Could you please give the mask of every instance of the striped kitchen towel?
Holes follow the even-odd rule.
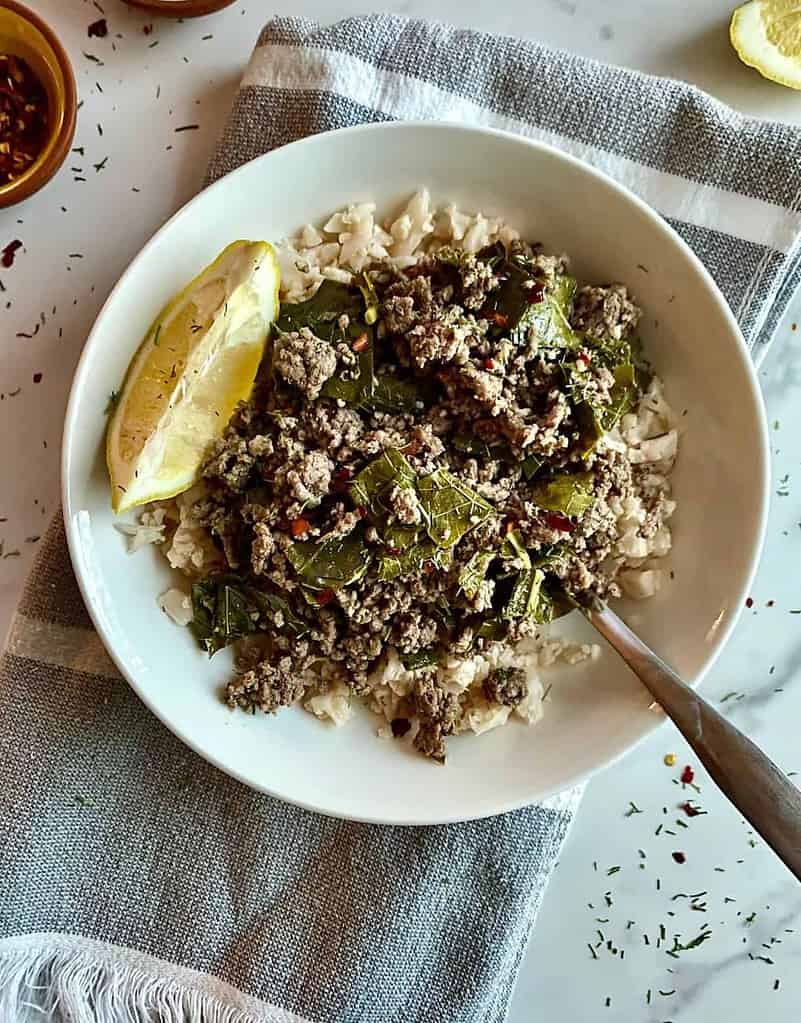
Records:
[[[59,1023],[238,1023],[311,1019],[320,1023],[376,1023],[388,1020],[503,1021],[542,895],[578,801],[578,793],[494,819],[455,826],[399,829],[361,825],[319,817],[247,789],[199,759],[162,727],[118,677],[93,631],[72,576],[61,523],[53,523],[29,580],[0,670],[0,1021],[47,1018]],[[262,33],[209,173],[210,181],[266,150],[313,132],[380,118],[439,118],[491,125],[554,143],[624,181],[670,219],[706,263],[726,294],[757,357],[761,355],[798,279],[801,134],[791,128],[747,120],[688,86],[611,68],[528,43],[378,14],[322,28],[302,19],[276,19]]]
[[[511,131],[553,145],[599,168],[631,189],[667,218],[707,265],[733,310],[759,362],[801,277],[801,132],[793,126],[747,118],[687,84],[605,65],[529,42],[388,15],[354,17],[325,28],[302,18],[279,18],[265,26],[243,79],[234,110],[209,170],[209,182],[259,154],[307,135],[366,121],[432,119],[462,122]]]

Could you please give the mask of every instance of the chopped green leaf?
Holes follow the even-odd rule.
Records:
[[[356,582],[364,576],[372,559],[372,554],[358,533],[351,533],[348,537],[331,539],[320,542],[295,542],[288,550],[287,557],[300,578],[304,586],[315,591],[330,589],[335,591]]]
[[[475,634],[476,638],[481,638],[490,641],[495,641],[503,639],[507,632],[507,627],[497,616],[492,616],[483,620],[476,630]]]
[[[519,561],[521,569],[526,570],[531,568],[531,560],[529,555],[522,542],[522,538],[518,530],[513,529],[507,533],[503,544],[501,548],[501,557],[515,559]]]
[[[431,565],[434,570],[446,571],[450,568],[453,559],[452,548],[440,548],[429,542],[422,542],[406,549],[399,549],[398,553],[382,555],[379,560],[379,579],[383,581],[419,574],[427,565]]]
[[[359,290],[348,285],[326,279],[309,299],[294,303],[283,303],[275,326],[282,332],[298,331],[305,326],[319,337],[332,343],[344,339],[339,317],[347,315],[349,322],[344,335],[353,339],[364,333],[364,302]]]
[[[588,373],[586,367],[571,363],[564,363],[567,387],[576,410],[577,417],[582,427],[585,455],[591,451],[599,439],[616,426],[620,419],[635,406],[640,384],[631,344],[627,342],[609,339],[601,341],[585,339],[585,345],[591,350],[593,363],[597,366],[605,367],[613,373],[615,381],[610,390],[608,403],[599,401],[595,392],[587,385],[595,379],[594,374]]]
[[[277,594],[261,591],[235,574],[223,574],[209,577],[194,584],[192,588],[193,619],[189,627],[203,647],[211,654],[243,637],[264,628],[264,623],[259,618],[267,611],[280,611],[284,617],[282,629],[298,638],[310,630],[308,623],[292,610],[288,602]],[[275,628],[274,619],[270,615],[269,628]]]
[[[374,325],[378,319],[379,313],[379,303],[377,295],[369,273],[365,271],[358,280],[358,286],[364,300],[365,307],[364,318],[366,325]]]
[[[269,609],[274,612],[280,612],[283,617],[284,627],[288,632],[298,638],[309,631],[309,625],[293,611],[287,600],[273,593],[266,593],[249,587],[247,593],[253,604],[261,610]]]
[[[438,469],[431,474],[418,480],[417,487],[427,531],[432,541],[440,547],[453,547],[470,530],[493,514],[492,506],[475,491],[444,469]]]
[[[495,556],[495,551],[477,551],[462,569],[459,575],[459,587],[470,600],[474,599],[486,577],[489,568]]]
[[[532,454],[526,457],[521,464],[521,469],[526,480],[529,481],[534,478],[544,463],[544,459]]]
[[[359,472],[350,485],[351,498],[356,506],[366,508],[376,521],[383,521],[391,514],[388,502],[389,495],[394,487],[413,489],[416,477],[414,471],[406,458],[398,449],[388,448]]]
[[[536,486],[532,495],[535,503],[543,509],[561,513],[567,516],[579,516],[592,506],[594,499],[592,491],[593,477],[589,471],[575,474],[564,473],[554,476]]]
[[[477,438],[464,434],[456,434],[453,439],[453,446],[458,450],[464,453],[473,455],[488,460],[492,457],[489,445]]]
[[[523,571],[519,574],[512,594],[502,613],[502,617],[508,620],[532,617],[536,619],[540,600],[541,587],[546,575],[541,569],[531,568]]]
[[[401,660],[407,671],[414,671],[435,666],[438,664],[438,652],[434,649],[420,650],[415,653],[402,656]]]
[[[576,288],[576,280],[565,274],[556,274],[552,288],[547,289],[543,301],[530,306],[528,314],[524,317],[520,327],[534,328],[542,346],[577,348],[581,341],[570,326],[569,317]]]
[[[379,373],[375,378],[374,385],[371,394],[362,398],[360,403],[361,407],[376,411],[395,413],[413,412],[423,403],[423,394],[420,388],[415,382],[402,380],[385,373]]]
[[[490,298],[489,307],[495,315],[496,322],[490,329],[490,334],[495,337],[507,334],[518,344],[526,342],[530,328],[534,329],[542,345],[570,349],[578,347],[580,340],[570,326],[569,318],[576,287],[575,279],[565,274],[556,274],[551,284],[545,287],[541,276],[537,274],[527,260],[513,258],[505,261],[499,270],[506,279]],[[532,296],[542,294],[541,301],[532,302]]]
[[[240,581],[235,577],[218,576],[193,584],[192,591],[193,618],[190,627],[196,638],[210,655],[256,630],[250,606],[246,596],[238,586],[232,585],[231,580]]]

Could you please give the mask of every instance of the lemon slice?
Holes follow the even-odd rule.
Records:
[[[117,512],[183,492],[195,482],[210,444],[222,434],[238,402],[249,398],[271,324],[278,314],[280,272],[273,248],[266,242],[236,241],[231,245],[160,312],[130,363],[107,433],[106,454],[112,489],[112,508]]]
[[[754,68],[766,78],[794,89],[801,89],[801,4],[796,0],[751,0],[734,11],[730,26],[730,39],[740,59],[747,65]]]

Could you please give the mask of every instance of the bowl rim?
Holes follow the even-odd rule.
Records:
[[[16,0],[0,0],[0,8],[8,10],[37,29],[47,42],[61,70],[64,85],[63,106],[63,116],[55,138],[55,142],[43,161],[33,165],[30,171],[0,193],[0,209],[12,206],[28,198],[47,184],[62,166],[68,154],[74,137],[77,120],[77,88],[73,68],[66,49],[52,27],[36,12]]]
[[[238,0],[123,0],[130,6],[150,13],[172,17],[193,17],[209,15],[234,4]]]
[[[79,392],[90,361],[88,354],[107,309],[141,260],[146,260],[159,238],[181,217],[190,216],[200,198],[256,162],[268,160],[277,150],[325,143],[326,137],[404,131],[456,131],[481,136],[492,136],[540,150],[560,161],[565,161],[618,193],[677,245],[706,286],[728,326],[745,374],[756,412],[758,464],[754,466],[759,492],[759,513],[754,532],[754,540],[742,586],[733,603],[733,612],[719,631],[716,646],[690,684],[695,689],[715,664],[739,621],[762,554],[767,527],[770,487],[770,447],[767,415],[756,368],[736,318],[707,267],[678,233],[655,209],[621,183],[590,164],[547,143],[503,130],[457,122],[416,120],[410,121],[369,122],[308,136],[253,158],[200,191],[173,215],[152,236],[127,267],[102,306],[88,336],[74,374],[66,412],[61,453],[61,494],[65,533],[75,575],[90,618],[114,664],[147,707],[182,742],[209,763],[246,786],[309,811],[364,823],[397,826],[432,826],[483,819],[514,811],[566,793],[612,766],[634,750],[668,720],[663,714],[657,715],[638,739],[592,768],[576,774],[565,783],[552,785],[532,798],[499,799],[492,808],[469,813],[439,814],[435,817],[420,815],[389,819],[374,813],[343,815],[312,801],[296,799],[281,788],[255,782],[222,762],[214,753],[200,747],[175,723],[168,720],[155,709],[146,691],[131,678],[105,627],[102,616],[94,609],[91,591],[78,566],[81,542],[76,525],[71,479],[72,438],[79,413]]]

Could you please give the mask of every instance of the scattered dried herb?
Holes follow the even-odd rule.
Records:
[[[105,38],[108,34],[108,27],[106,18],[103,17],[93,22],[88,26],[87,33],[89,38]]]

